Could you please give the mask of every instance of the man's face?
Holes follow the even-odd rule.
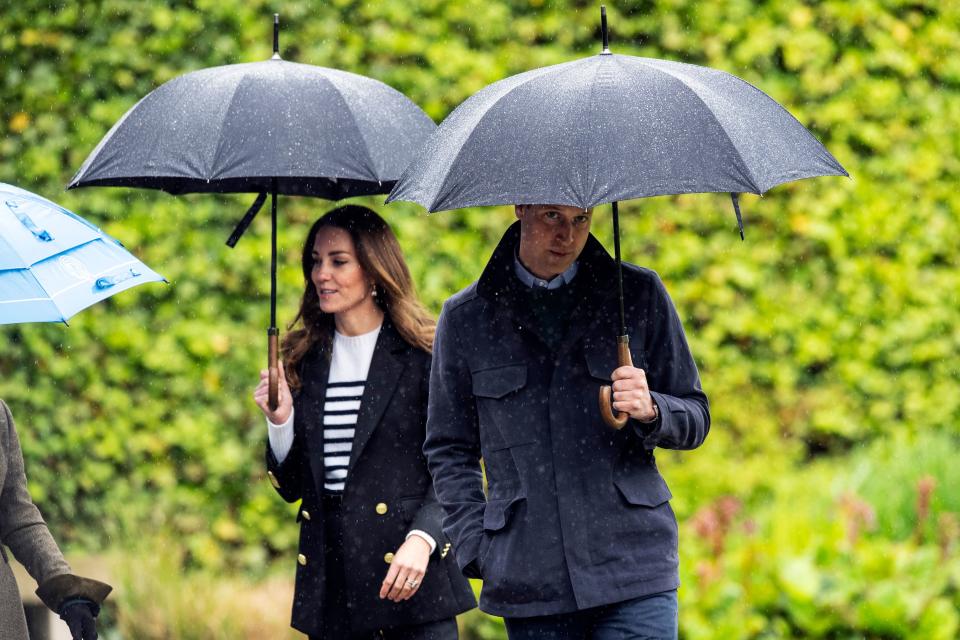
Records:
[[[578,258],[584,247],[588,238],[593,211],[565,205],[517,205],[514,210],[521,224],[519,256],[524,266],[536,276],[545,279],[549,279],[565,271]]]

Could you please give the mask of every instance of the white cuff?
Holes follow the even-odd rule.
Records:
[[[293,443],[294,437],[294,411],[291,409],[291,413],[286,422],[281,425],[276,425],[267,418],[268,432],[268,438],[273,453],[278,463],[282,463],[289,453]]]
[[[433,537],[421,530],[417,529],[414,529],[407,533],[405,539],[409,539],[410,537],[415,535],[420,537],[426,541],[430,547],[430,552],[431,554],[435,551],[437,544]]]

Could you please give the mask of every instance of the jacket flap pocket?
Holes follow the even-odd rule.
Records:
[[[591,377],[609,384],[611,380],[611,373],[619,367],[615,342],[610,337],[602,346],[585,348],[585,357],[588,371]],[[635,367],[645,369],[643,353],[636,345],[631,344],[631,355]]]
[[[614,482],[623,497],[629,504],[648,507],[656,507],[670,500],[672,495],[665,481],[655,467],[650,466],[639,469],[634,468],[630,473],[620,473],[615,475]]]
[[[612,349],[598,349],[594,350],[588,350],[585,355],[590,376],[609,384],[611,381],[611,374],[618,366],[616,355]]]
[[[488,499],[484,512],[483,521],[483,528],[487,531],[497,531],[503,529],[508,519],[510,511],[515,503],[525,499],[525,496],[516,496],[516,497],[501,499]]]
[[[517,364],[487,369],[472,373],[472,391],[475,396],[487,398],[498,399],[522,388],[527,382],[527,364]]]

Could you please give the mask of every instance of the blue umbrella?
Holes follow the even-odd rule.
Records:
[[[166,280],[132,255],[118,242],[75,214],[42,197],[11,185],[0,183],[0,324],[31,322],[63,322],[81,310],[99,301],[140,284]]]

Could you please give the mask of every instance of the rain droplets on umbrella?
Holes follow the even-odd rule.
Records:
[[[349,72],[284,61],[279,54],[279,16],[274,16],[274,55],[270,60],[203,69],[172,79],[143,98],[116,123],[86,160],[68,187],[123,186],[159,189],[174,194],[202,192],[259,194],[227,242],[234,246],[271,193],[271,322],[268,331],[270,381],[277,379],[276,272],[277,194],[309,196],[333,200],[388,192],[422,141],[436,128],[428,116],[401,93],[379,81]],[[276,384],[271,383],[271,404],[275,406]]]

